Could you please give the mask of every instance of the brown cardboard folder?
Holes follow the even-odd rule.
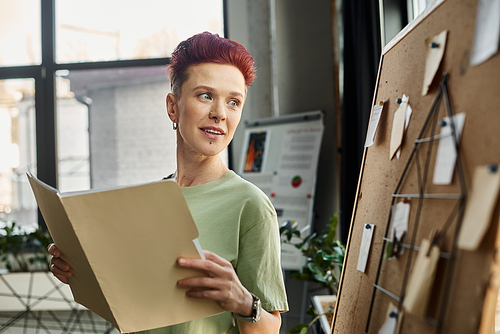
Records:
[[[123,333],[133,332],[167,326],[223,312],[215,302],[191,299],[185,296],[186,290],[178,288],[176,282],[181,278],[201,276],[200,272],[179,267],[175,261],[180,257],[200,258],[202,254],[197,242],[198,232],[179,186],[173,181],[160,181],[141,185],[117,188],[109,190],[91,190],[83,192],[63,193],[47,185],[28,173],[28,178],[42,214],[54,241],[62,253],[62,257],[70,266],[73,273],[69,283],[75,300],[110,322]]]

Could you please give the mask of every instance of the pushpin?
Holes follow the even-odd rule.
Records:
[[[390,318],[397,318],[397,311],[394,311],[394,310],[390,312],[389,315]]]
[[[434,49],[439,47],[439,44],[435,42],[431,42],[429,45],[429,47]]]
[[[440,124],[441,127],[443,127],[447,126],[447,122],[445,120],[441,120],[439,124]]]
[[[365,224],[365,229],[371,229],[371,225],[369,224]]]
[[[397,104],[401,104],[402,103],[402,99],[400,98],[399,97],[396,101]]]
[[[488,165],[488,168],[491,173],[496,173],[498,170],[498,166],[499,165],[495,164],[492,163]]]
[[[381,106],[383,106],[384,102],[383,101],[379,101],[378,105]]]

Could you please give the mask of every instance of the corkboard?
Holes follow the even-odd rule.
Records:
[[[402,292],[402,284],[410,252],[395,260],[381,260],[388,221],[395,190],[438,90],[445,71],[449,74],[447,86],[453,114],[467,113],[460,143],[459,152],[466,188],[470,190],[474,167],[500,162],[500,54],[477,66],[468,66],[475,27],[477,0],[449,0],[437,2],[390,43],[383,52],[373,101],[386,101],[373,146],[365,149],[339,292],[332,325],[334,333],[377,333],[385,320],[389,301],[395,303],[391,297],[373,287],[380,266],[378,284],[399,297]],[[492,224],[479,250],[473,252],[452,249],[454,234],[453,227],[459,219],[454,220],[445,238],[442,251],[455,254],[454,261],[443,259],[439,261],[436,281],[431,297],[429,316],[441,323],[417,319],[410,315],[404,317],[400,333],[474,333],[478,331],[485,291],[489,280],[490,267],[494,253],[494,238],[499,220],[498,202]],[[456,203],[446,199],[437,199],[424,203],[414,243],[419,246],[422,238],[427,238],[433,228],[442,228]],[[389,160],[389,147],[394,113],[398,107],[396,100],[404,94],[408,95],[413,114],[404,140],[400,159]],[[422,97],[422,89],[427,45],[425,40],[443,31],[448,30],[446,49],[441,65],[427,95]],[[363,229],[365,223],[375,224],[375,229],[365,274],[356,270]],[[451,185],[432,185],[432,175],[438,143],[432,148],[426,193],[460,193],[460,185],[456,172]],[[417,165],[411,164],[400,193],[418,193]],[[412,199],[408,240],[413,238],[412,232],[415,215]],[[442,101],[438,110],[440,120],[447,115]],[[413,263],[417,252],[413,252]]]

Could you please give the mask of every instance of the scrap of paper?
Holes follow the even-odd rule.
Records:
[[[406,132],[408,128],[412,113],[412,109],[410,105],[408,104],[406,111],[405,129],[404,131]],[[400,147],[397,152],[396,155],[397,159],[399,159],[401,155],[401,147]]]
[[[392,211],[392,217],[391,221],[392,231],[391,236],[395,236],[400,242],[404,242],[403,238],[408,229],[408,223],[410,211],[410,206],[409,202],[406,203],[402,201],[393,206]],[[404,248],[401,248],[399,256],[403,254]]]
[[[456,147],[452,135],[452,129],[449,117],[446,117],[440,122],[441,130],[433,178],[433,183],[436,184],[446,185],[451,184],[455,166],[457,155]],[[465,121],[465,113],[460,113],[453,116],[453,119],[455,127],[455,131],[457,142],[459,142],[461,134]]]
[[[424,318],[427,310],[427,307],[433,285],[438,262],[440,254],[440,250],[438,246],[432,245],[430,241],[426,239],[423,239],[407,286],[403,302],[403,307],[407,313],[409,313],[421,318]]]
[[[490,280],[486,292],[485,299],[484,297],[483,307],[481,315],[481,320],[478,334],[490,334],[494,332],[495,320],[497,304],[498,294],[500,286],[500,228],[497,228],[497,231],[495,243],[495,247],[496,255],[493,260],[490,270]]]
[[[490,281],[488,286],[483,304],[483,309],[481,315],[481,319],[480,326],[478,334],[489,334],[494,333],[496,308],[498,296],[500,285],[500,267],[498,263],[494,263],[492,266],[496,268],[491,271]]]
[[[470,64],[474,66],[482,63],[498,52],[500,36],[500,1],[496,0],[479,0],[476,18],[476,23],[474,39],[471,54]]]
[[[390,146],[390,155],[389,159],[391,160],[402,144],[404,133],[407,109],[408,103],[410,98],[404,94],[401,103],[396,111],[394,115]]]
[[[369,254],[372,239],[375,225],[373,224],[365,224],[363,228],[362,240],[361,242],[360,251],[358,259],[357,270],[363,272],[365,272],[367,262]]]
[[[389,303],[386,320],[380,329],[379,328],[378,334],[395,334],[396,328],[397,328],[398,316],[398,311],[397,306],[396,306],[391,302],[389,302]]]
[[[500,172],[497,165],[484,166],[476,167],[473,178],[472,190],[469,198],[467,202],[464,216],[458,240],[458,248],[473,251],[477,249],[482,241],[491,221],[492,217],[498,197],[500,188]]]
[[[372,109],[372,113],[369,127],[364,147],[368,147],[372,146],[374,142],[374,138],[380,119],[383,110],[384,104],[383,100],[382,102],[381,100],[378,104],[374,105]]]
[[[422,94],[424,97],[428,92],[429,88],[434,78],[442,60],[445,50],[447,35],[447,31],[445,30],[439,34],[431,38],[426,39],[427,50],[425,66],[424,78]]]

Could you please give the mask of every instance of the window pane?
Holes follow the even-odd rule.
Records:
[[[222,35],[222,0],[167,0],[163,1],[145,0],[139,2],[131,1],[91,0],[81,1],[57,0],[56,5],[56,45],[57,63],[71,62],[168,57],[175,46],[181,41],[198,32],[209,31]]]
[[[34,79],[24,79],[22,80],[0,80],[0,211],[0,222],[14,222],[18,225],[30,225],[37,226],[37,206],[25,173],[29,169],[36,175],[35,117],[34,96]]]
[[[59,71],[56,78],[57,96],[57,125],[58,183],[58,188],[61,192],[90,189],[90,165],[89,142],[89,109],[87,105],[75,99],[74,95],[70,90],[69,80],[59,75],[65,71]]]
[[[14,1],[0,1],[0,66],[26,65],[39,64],[41,60],[40,35],[40,0],[18,0]]]
[[[100,70],[58,71],[58,81],[57,124],[59,187],[61,191],[80,190],[155,181],[175,171],[175,133],[165,110],[165,98],[170,89],[164,65],[159,67],[111,69]]]

